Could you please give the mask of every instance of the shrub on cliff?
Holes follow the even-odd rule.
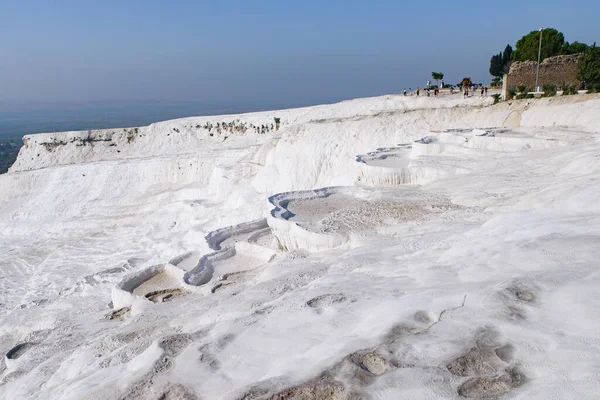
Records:
[[[542,97],[550,97],[555,96],[557,92],[557,88],[556,85],[548,84],[544,84],[543,87],[543,93]]]
[[[596,84],[588,84],[587,87],[587,92],[588,94],[593,93],[600,93],[600,83]]]
[[[563,88],[563,92],[562,94],[563,96],[568,95],[574,95],[578,93],[578,92],[575,86],[573,85],[569,85],[564,87]]]
[[[517,101],[518,100],[523,99],[529,99],[534,98],[534,95],[529,93],[521,93],[516,96]]]

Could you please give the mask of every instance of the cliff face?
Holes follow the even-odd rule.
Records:
[[[573,55],[564,55],[547,58],[541,62],[539,70],[538,86],[542,87],[545,84],[552,84],[558,87],[569,85],[579,86],[580,82],[577,78],[577,70],[582,54],[575,54]],[[507,89],[515,89],[521,82],[529,89],[533,91],[535,87],[535,81],[537,65],[537,61],[520,61],[512,63],[509,73],[505,78],[505,84]]]
[[[353,120],[359,118],[370,118],[382,114],[397,114],[393,119],[398,121],[398,115],[405,112],[417,110],[427,111],[428,115],[433,116],[437,113],[447,113],[450,108],[457,108],[465,110],[475,106],[490,104],[490,99],[473,98],[466,101],[458,97],[442,103],[435,103],[424,97],[416,99],[399,96],[390,96],[367,99],[353,100],[335,104],[294,109],[253,113],[249,114],[186,118],[161,122],[144,127],[51,133],[24,136],[24,145],[17,160],[9,171],[15,172],[45,168],[51,166],[104,161],[167,156],[181,154],[198,153],[218,145],[234,138],[238,140],[243,137],[261,141],[285,131],[303,129],[306,124],[322,124],[326,122]],[[281,121],[280,130],[276,128],[275,117]],[[437,123],[434,117],[430,123]]]

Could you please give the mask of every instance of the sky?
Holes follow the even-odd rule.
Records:
[[[477,0],[458,1],[344,0],[215,0],[211,1],[99,0],[0,0],[0,112],[21,112],[33,109],[73,108],[126,104],[193,102],[215,108],[263,109],[323,103],[352,98],[393,93],[425,84],[432,71],[444,72],[446,83],[457,83],[467,75],[477,82],[489,82],[489,58],[509,44],[513,45],[523,35],[542,26],[553,27],[563,32],[567,40],[591,43],[600,39],[600,24],[588,16],[600,14],[600,1],[509,0],[500,3]]]

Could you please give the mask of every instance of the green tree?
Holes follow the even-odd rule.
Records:
[[[432,72],[432,77],[435,81],[436,79],[436,84],[439,83],[439,80],[442,80],[444,76],[444,74],[440,72]],[[435,85],[438,86],[440,85]]]
[[[576,42],[574,42],[570,44],[566,41],[566,54],[572,54],[585,53],[589,46],[586,44],[575,41]]]
[[[589,85],[591,83],[600,83],[600,48],[596,46],[595,41],[594,44],[587,49],[582,58],[578,66],[577,79],[584,81]]]
[[[503,65],[502,52],[500,53],[492,56],[490,60],[490,66],[489,71],[492,76],[497,77],[501,77],[503,74]]]
[[[502,64],[503,73],[508,73],[510,68],[512,53],[513,53],[513,49],[508,43],[503,53],[502,54]]]
[[[517,41],[516,48],[511,57],[513,61],[525,61],[530,60],[537,61],[540,37],[540,30],[532,31]],[[541,61],[546,58],[562,54],[566,54],[564,34],[552,28],[544,28],[542,34]]]
[[[511,57],[513,50],[511,46],[507,45],[504,51],[499,53],[491,57],[490,63],[490,67],[489,71],[491,75],[497,77],[501,78],[504,74],[509,72],[511,61]]]

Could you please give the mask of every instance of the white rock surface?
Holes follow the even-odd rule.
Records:
[[[441,98],[386,96],[312,107],[232,116],[195,117],[157,123],[147,127],[30,135],[10,173],[0,176],[0,351],[10,354],[0,364],[0,399],[83,399],[154,398],[175,392],[204,399],[236,399],[247,393],[259,393],[262,398],[297,391],[313,397],[363,393],[378,399],[459,398],[459,392],[484,394],[488,380],[514,399],[595,398],[598,387],[600,308],[598,262],[600,246],[600,98],[589,94],[491,105],[492,99],[455,96]],[[445,366],[468,353],[494,358],[494,376],[455,376]],[[186,294],[156,304],[135,293],[156,283],[181,287]],[[222,122],[239,127],[274,123],[274,117],[281,118],[280,130],[263,134],[207,130],[204,125]],[[374,373],[344,359],[361,351],[378,354],[386,364]],[[400,163],[375,157],[362,164],[356,157],[399,145],[410,144]],[[131,306],[132,311],[110,321],[104,316],[115,308]],[[460,359],[464,371],[483,371],[467,365],[475,356]],[[326,205],[320,196],[305,196],[308,190],[334,197]]]

